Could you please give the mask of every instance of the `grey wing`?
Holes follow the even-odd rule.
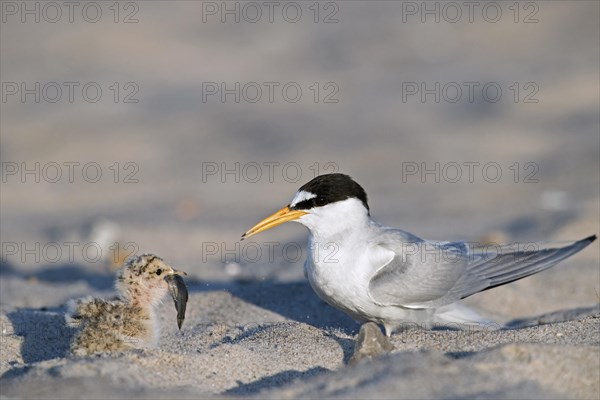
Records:
[[[438,243],[423,241],[410,243],[405,242],[392,245],[386,242],[380,245],[394,251],[395,255],[387,264],[377,270],[369,282],[369,294],[376,303],[384,305],[396,305],[411,308],[431,308],[450,303],[457,300],[448,300],[452,290],[466,273],[468,254],[468,249],[465,243],[460,242],[446,243]]]
[[[374,274],[369,283],[370,295],[375,302],[386,305],[396,305],[412,308],[433,308],[452,303],[481,291],[512,282],[547,269],[584,248],[596,239],[595,235],[562,247],[551,244],[529,244],[524,250],[522,246],[509,245],[470,249],[463,243],[417,243],[420,250],[412,253],[411,257],[396,248],[396,256]]]
[[[502,285],[507,284],[548,269],[565,259],[582,250],[595,240],[597,236],[593,235],[584,239],[564,245],[566,243],[532,243],[516,245],[507,245],[473,249],[469,256],[469,262],[467,266],[467,273],[452,290],[460,299],[465,298],[483,290],[487,290]]]

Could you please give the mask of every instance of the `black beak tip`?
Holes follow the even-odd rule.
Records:
[[[188,292],[187,288],[183,279],[180,275],[173,274],[168,276],[164,279],[166,279],[168,283],[168,288],[172,298],[174,302],[177,313],[177,323],[180,331],[185,317],[186,307],[188,300]]]

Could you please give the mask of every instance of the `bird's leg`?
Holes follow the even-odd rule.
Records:
[[[355,350],[353,355],[349,362],[352,365],[365,358],[371,358],[391,352],[394,348],[388,339],[389,335],[385,336],[382,333],[378,325],[373,322],[367,322],[361,326],[361,328],[355,342]],[[391,333],[392,332],[386,328],[386,333]]]

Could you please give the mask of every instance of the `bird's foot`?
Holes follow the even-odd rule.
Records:
[[[390,342],[388,337],[384,336],[377,324],[373,322],[369,322],[362,325],[356,339],[354,353],[349,361],[349,365],[353,365],[365,358],[371,359],[380,355],[388,353],[395,349],[394,347]]]

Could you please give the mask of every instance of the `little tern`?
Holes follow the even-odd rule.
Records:
[[[156,346],[159,334],[159,320],[156,314],[156,308],[168,292],[171,294],[177,311],[177,322],[180,330],[184,319],[188,295],[187,287],[180,275],[188,275],[171,267],[161,258],[153,254],[130,257],[118,272],[115,287],[119,295],[117,299],[109,300],[89,297],[67,302],[68,312],[65,316],[66,321],[71,327],[78,328],[71,345],[71,352],[75,355],[81,356],[110,351],[121,351],[136,348],[151,348]]]
[[[538,243],[484,246],[463,242],[444,242],[428,241],[406,231],[381,225],[372,220],[365,190],[349,176],[337,173],[318,176],[304,185],[297,191],[290,204],[260,222],[242,235],[244,239],[288,221],[296,221],[306,226],[310,231],[305,273],[312,287],[319,297],[331,305],[342,310],[359,322],[374,322],[384,326],[387,337],[404,323],[424,324],[429,329],[434,322],[477,323],[482,321],[478,314],[461,305],[459,301],[476,293],[515,281],[545,270],[583,249],[596,239],[596,235],[566,244]]]

